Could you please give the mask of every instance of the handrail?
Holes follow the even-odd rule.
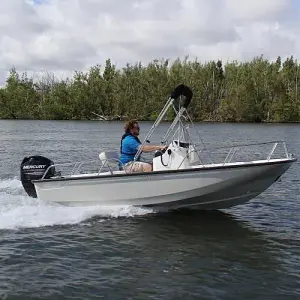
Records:
[[[223,149],[237,147],[256,146],[254,145],[264,145],[268,144],[279,143],[286,144],[286,141],[282,140],[276,140],[272,141],[262,142],[258,142],[243,144],[239,144],[224,146],[219,147],[207,148],[204,150],[210,150]]]
[[[280,144],[283,146],[284,154],[286,158],[289,158],[290,156],[287,149],[286,142],[284,141],[270,141],[268,142],[253,143],[243,144],[235,144],[237,145],[231,147],[228,153],[224,162],[225,164],[227,161],[227,160],[231,154],[229,161],[230,162],[232,158],[237,151],[242,150],[239,148],[244,148],[254,146],[259,146],[264,145],[273,144],[273,146],[271,150],[265,159],[270,160],[275,151],[279,144]],[[204,149],[207,151],[217,150],[229,148],[229,146],[225,147],[224,145],[224,147],[220,147],[210,148]],[[234,153],[233,154],[230,152],[234,151]]]
[[[271,160],[270,159],[276,148],[278,144],[276,141],[276,144],[275,142],[272,148],[272,149],[267,157],[267,160]]]
[[[62,167],[73,166],[72,170],[71,171],[67,176],[71,176],[79,173],[83,166],[88,164],[89,163],[101,163],[101,164],[100,168],[97,173],[99,174],[103,168],[104,167],[108,167],[112,175],[113,170],[112,170],[111,166],[107,165],[106,166],[106,162],[113,161],[120,163],[123,167],[123,163],[119,160],[114,158],[108,158],[110,159],[106,159],[103,163],[101,160],[96,160],[96,159],[84,161],[77,162],[59,163],[51,165],[47,168],[43,175],[41,179],[43,180],[48,173],[49,173],[50,169],[58,167]]]
[[[195,152],[198,154],[199,160],[201,164],[205,164],[201,161],[200,156],[201,152],[202,154],[206,152],[207,151],[218,150],[223,149],[230,148],[223,162],[221,163],[224,165],[231,162],[235,154],[239,152],[244,152],[241,148],[251,146],[256,146],[263,145],[274,144],[269,154],[266,153],[267,157],[264,159],[269,160],[270,160],[276,148],[277,148],[280,142],[283,145],[284,151],[286,158],[290,158],[285,141],[271,141],[267,142],[254,143],[242,144],[237,144],[234,146],[221,147],[209,148],[198,150],[194,148],[193,150],[189,151],[188,152],[183,158],[178,168],[179,168],[190,153]],[[214,163],[211,159],[210,157],[211,163]],[[212,153],[211,151],[210,154]]]

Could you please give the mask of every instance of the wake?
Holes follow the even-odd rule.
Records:
[[[75,207],[68,207],[53,203],[45,203],[30,197],[26,194],[20,181],[16,178],[11,178],[13,179],[0,180],[0,230],[12,230],[24,228],[35,228],[49,226],[79,224],[88,219],[98,216],[100,216],[103,220],[111,218],[126,217],[131,217],[145,215],[153,213],[153,210],[144,208],[140,208],[129,206],[97,206]]]

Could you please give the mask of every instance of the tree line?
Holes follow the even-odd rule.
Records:
[[[19,73],[12,67],[4,86],[0,89],[0,119],[32,119],[73,120],[94,119],[98,116],[106,116],[111,119],[118,119],[137,118],[141,120],[154,120],[164,105],[171,92],[178,84],[183,83],[189,86],[195,94],[189,109],[190,114],[194,121],[237,122],[300,122],[299,71],[299,65],[292,55],[283,61],[279,56],[276,61],[269,61],[262,56],[253,58],[250,62],[242,62],[234,61],[223,64],[221,60],[202,63],[197,60],[179,59],[172,62],[167,59],[155,60],[146,65],[141,63],[129,64],[119,70],[108,58],[104,66],[96,65],[92,67],[86,72],[77,71],[72,78],[60,79],[55,78],[54,74],[47,73],[38,80],[28,77],[27,72]]]

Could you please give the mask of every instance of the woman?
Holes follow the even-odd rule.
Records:
[[[120,150],[121,154],[120,156],[120,160],[123,165],[123,170],[131,172],[152,172],[152,164],[147,163],[145,162],[139,161],[140,157],[135,161],[134,160],[136,153],[140,150],[143,152],[152,152],[158,150],[163,150],[168,147],[161,145],[142,145],[141,141],[139,140],[138,136],[140,132],[140,128],[137,120],[131,120],[126,123],[124,128],[125,132],[121,140],[121,146]]]

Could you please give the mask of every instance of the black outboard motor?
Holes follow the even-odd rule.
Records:
[[[54,165],[53,161],[45,157],[41,156],[32,156],[28,157],[25,157],[22,162],[20,168],[20,172],[21,172],[20,176],[22,184],[25,190],[30,197],[37,198],[36,190],[35,189],[34,184],[30,181],[41,179],[48,168],[49,166]],[[48,171],[45,177],[43,178],[47,179],[55,175],[55,171],[54,167],[53,167],[48,170]]]

